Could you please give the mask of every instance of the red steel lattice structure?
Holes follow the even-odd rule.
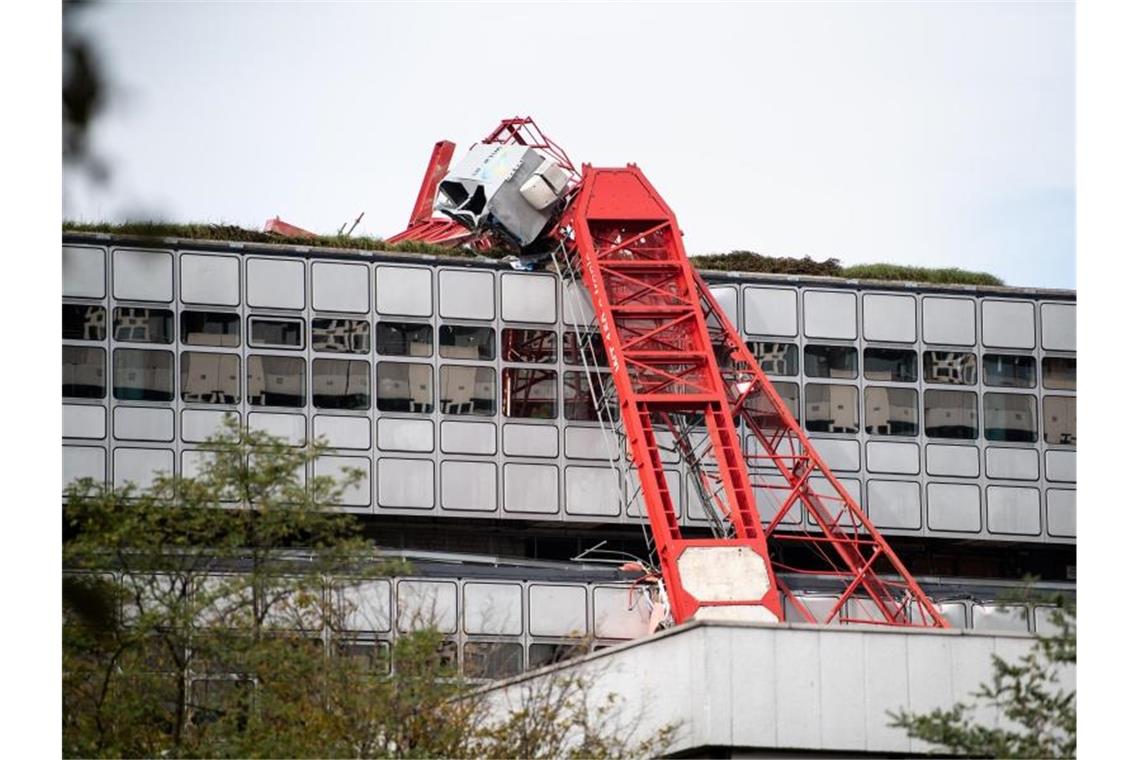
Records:
[[[579,278],[589,295],[616,394],[628,458],[637,475],[673,620],[707,617],[783,621],[782,596],[805,621],[944,627],[948,625],[862,510],[828,468],[708,288],[689,263],[673,213],[635,165],[614,169],[584,166],[568,196],[561,218],[551,233],[557,259]],[[694,475],[699,498],[710,515],[711,534],[685,535],[667,482],[658,437],[671,439]],[[814,613],[791,593],[775,571],[808,573],[832,580],[843,589],[836,602],[823,614]],[[516,142],[534,147],[574,170],[564,152],[542,134],[530,119],[506,119],[484,142]],[[769,546],[800,546],[817,556],[812,568],[772,562]],[[808,518],[788,527],[784,518],[801,508]],[[756,495],[762,493],[770,512],[762,519]],[[741,448],[741,422],[752,444],[747,452]],[[427,174],[420,198],[429,190]]]

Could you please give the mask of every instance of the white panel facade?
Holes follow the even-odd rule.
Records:
[[[228,412],[220,411],[193,409],[184,409],[181,416],[181,435],[183,441],[193,443],[202,442],[223,432],[223,425]]]
[[[369,311],[369,271],[367,265],[329,262],[314,262],[311,269],[312,283],[312,307],[317,310],[354,313],[365,313]]]
[[[523,634],[523,586],[515,584],[466,583],[463,588],[463,609],[464,629],[466,633],[480,635],[509,635],[515,636]]]
[[[812,437],[811,443],[832,471],[841,472],[858,471],[860,467],[860,459],[859,444],[856,440],[832,438],[818,438]]]
[[[1036,329],[1034,315],[1034,303],[1027,301],[1007,301],[987,299],[982,301],[982,344],[987,347],[1000,348],[1033,349],[1036,345]]]
[[[329,446],[338,449],[369,449],[371,445],[371,421],[365,417],[324,415],[316,415],[313,419],[313,433],[314,439],[324,438]]]
[[[528,588],[529,600],[529,627],[531,636],[573,637],[586,635],[587,631],[586,600],[586,589],[581,586],[573,586],[538,584],[533,584]]]
[[[391,628],[391,581],[383,579],[374,579],[347,586],[340,593],[343,606],[344,626],[347,630],[354,631],[385,632]]]
[[[104,249],[84,246],[62,246],[62,296],[67,297],[103,299],[106,294],[106,278],[105,253]]]
[[[303,260],[248,258],[246,266],[246,281],[247,301],[250,306],[261,308],[300,310],[306,306],[305,289],[305,265]]]
[[[921,527],[921,508],[919,483],[910,481],[869,480],[867,484],[867,502],[869,517],[876,527],[883,528],[918,529]]]
[[[378,448],[385,451],[429,452],[434,449],[434,423],[430,420],[383,418],[377,421],[378,435]]]
[[[854,340],[857,335],[856,305],[858,301],[854,292],[810,291],[803,292],[804,328],[805,337],[814,338]]]
[[[556,457],[558,453],[559,428],[554,425],[530,425],[506,423],[502,425],[503,452],[509,456],[544,457]]]
[[[107,412],[103,406],[70,404],[63,404],[62,411],[62,429],[64,438],[76,438],[101,439],[106,436],[107,422]]]
[[[450,318],[488,320],[495,318],[495,278],[493,272],[478,270],[469,270],[463,271],[440,269],[438,273],[440,299],[439,313],[442,318]]]
[[[497,426],[493,423],[444,421],[441,425],[440,437],[441,441],[441,451],[450,454],[468,454],[491,455],[496,453]]]
[[[914,343],[917,338],[916,316],[917,312],[916,300],[913,296],[878,294],[864,294],[863,299],[863,338],[870,341],[899,342]]]
[[[444,634],[453,633],[457,630],[457,591],[455,583],[442,581],[410,580],[402,580],[397,583],[397,615],[398,627],[401,632],[427,628],[434,628]]]
[[[1042,339],[1042,347],[1047,350],[1076,351],[1076,308],[1075,304],[1043,303],[1041,307]]]
[[[496,465],[492,462],[476,462],[445,460],[441,464],[441,506],[446,510],[491,512],[497,510],[497,482]]]
[[[730,286],[717,287],[710,285],[709,290],[713,297],[724,312],[730,322],[738,331],[741,329],[739,324],[737,300],[737,288]]]
[[[101,447],[64,445],[62,455],[62,483],[65,488],[74,481],[89,478],[101,483],[106,481],[106,450]]]
[[[1041,531],[1040,493],[1037,488],[997,486],[989,486],[986,490],[987,512],[987,521],[989,532],[996,533],[1022,535],[1038,535]]]
[[[238,257],[183,253],[179,256],[181,300],[185,303],[236,307],[240,302],[240,261]]]
[[[378,503],[380,507],[415,509],[432,509],[435,503],[435,488],[434,465],[431,460],[380,458],[377,463]]]
[[[164,449],[134,448],[120,447],[115,449],[113,457],[113,470],[115,487],[120,488],[132,482],[141,490],[148,489],[160,474],[171,475],[174,469],[174,459],[172,451]]]
[[[333,456],[322,456],[315,460],[313,467],[314,477],[331,477],[344,489],[339,503],[344,506],[357,507],[368,507],[371,502],[371,472],[370,459],[363,457]],[[362,476],[354,483],[350,483],[354,474]]]
[[[902,443],[879,441],[871,441],[866,444],[867,456],[867,468],[869,472],[915,475],[919,474],[919,444],[906,442]]]
[[[119,406],[113,412],[113,429],[116,439],[146,441],[169,442],[174,439],[174,414],[173,409]]]
[[[502,303],[502,319],[506,321],[527,322],[552,324],[556,321],[557,303],[556,277],[504,273],[500,279]]]
[[[1069,489],[1047,489],[1046,494],[1046,510],[1048,534],[1052,536],[1070,538],[1076,538],[1077,521],[1076,516],[1076,491]]]
[[[1076,482],[1077,470],[1077,456],[1075,451],[1046,451],[1045,456],[1045,462],[1046,478],[1051,481],[1058,482]]]
[[[113,254],[112,274],[113,280],[112,294],[118,299],[148,301],[169,302],[173,300],[173,256],[170,252],[126,249],[114,249]]]
[[[1039,479],[1038,452],[1034,449],[1024,449],[989,447],[985,453],[987,476],[991,478],[1019,480],[1035,480]]]
[[[376,269],[377,312],[385,315],[431,317],[433,309],[432,284],[432,270],[428,268],[387,265],[380,264]]]
[[[926,469],[928,474],[937,476],[978,477],[980,470],[978,449],[971,445],[949,445],[927,444],[926,449]]]
[[[283,439],[295,446],[302,446],[306,440],[306,419],[304,415],[298,414],[258,412],[251,412],[248,416],[248,426],[251,431],[259,431]]]
[[[976,342],[975,308],[973,300],[961,298],[927,297],[922,298],[923,324],[923,338],[926,343],[957,345],[972,345]]]
[[[798,334],[797,293],[794,289],[755,287],[744,287],[744,329],[748,334],[793,337]]]
[[[980,488],[975,484],[953,483],[930,483],[927,487],[927,526],[934,531],[979,532],[982,528]]]
[[[623,502],[621,484],[614,470],[607,467],[590,467],[568,466],[564,469],[565,489],[565,510],[567,514],[580,515],[618,516],[621,512]]]
[[[647,635],[649,628],[651,606],[643,595],[638,592],[631,594],[629,588],[595,587],[593,593],[594,634],[597,638],[634,639]]]
[[[553,465],[537,464],[508,463],[503,466],[504,492],[504,511],[514,513],[523,513],[554,514],[558,513],[558,467]]]

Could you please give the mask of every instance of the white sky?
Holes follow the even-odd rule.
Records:
[[[769,254],[985,269],[1016,285],[1074,287],[1074,14],[1072,4],[984,3],[688,5],[260,4],[138,4],[95,7],[87,19],[114,85],[112,108],[97,127],[96,148],[113,163],[113,183],[100,190],[73,179],[65,183],[65,216],[88,221],[148,218],[234,223],[257,228],[274,215],[317,232],[331,233],[364,210],[360,233],[387,236],[404,228],[433,142],[447,137],[463,148],[485,136],[503,116],[530,115],[580,163],[640,166],[677,213],[690,254],[747,249]]]

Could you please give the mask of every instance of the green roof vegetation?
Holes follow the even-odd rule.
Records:
[[[816,261],[809,257],[798,258],[765,256],[751,251],[736,250],[729,253],[692,256],[690,260],[695,267],[705,270],[838,277],[857,279],[947,284],[988,285],[1004,286],[1002,280],[991,274],[952,268],[928,268],[879,263],[844,266],[835,258]],[[66,232],[85,232],[157,238],[181,238],[216,241],[301,245],[351,250],[407,252],[439,256],[462,257],[474,255],[471,251],[416,242],[387,243],[381,239],[362,236],[318,236],[311,238],[291,238],[229,224],[148,222],[96,223],[65,221],[62,228]],[[511,252],[504,250],[493,250],[479,253],[488,258],[501,258]]]

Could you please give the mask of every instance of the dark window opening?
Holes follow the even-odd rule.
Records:
[[[984,424],[984,432],[986,440],[995,441],[1033,443],[1037,441],[1036,400],[1034,396],[1026,394],[985,393],[983,398]]]
[[[867,380],[897,382],[915,382],[917,378],[917,357],[916,352],[911,350],[869,347],[864,350],[864,375]]]
[[[1077,361],[1075,357],[1065,357],[1047,356],[1042,359],[1042,365],[1043,383],[1045,388],[1056,390],[1076,390],[1077,376]]]
[[[62,396],[66,398],[90,398],[101,399],[106,397],[105,363],[105,349],[74,346],[63,346],[62,357]]]
[[[496,398],[495,379],[496,372],[493,368],[485,367],[450,365],[442,365],[440,369],[440,409],[443,414],[489,416],[495,415]]]
[[[986,354],[983,357],[983,381],[987,386],[998,387],[1033,388],[1036,384],[1036,362],[1035,357],[1020,355]]]
[[[433,328],[430,324],[403,322],[387,322],[381,321],[376,324],[377,338],[377,351],[380,355],[416,357],[430,357],[433,352]]]
[[[871,387],[865,388],[865,429],[868,434],[888,436],[916,436],[918,432],[917,390],[903,388]]]
[[[371,395],[370,382],[370,365],[368,361],[335,359],[313,359],[312,365],[313,405],[319,408],[336,409],[365,410],[369,408]]]
[[[977,439],[977,407],[976,394],[972,392],[933,390],[926,390],[924,396],[924,408],[925,432],[928,437],[967,440]]]
[[[183,401],[208,404],[236,404],[240,396],[240,361],[238,356],[230,354],[195,352],[182,352],[181,357],[181,397]]]
[[[116,341],[123,342],[155,343],[168,344],[173,343],[173,312],[169,310],[144,308],[116,307],[113,314],[113,336]]]
[[[434,410],[434,398],[432,377],[433,369],[430,364],[381,362],[377,364],[377,406],[380,411],[426,414]]]
[[[440,357],[477,360],[494,360],[496,355],[495,328],[457,325],[441,325],[439,329],[439,351]]]
[[[552,331],[532,329],[504,328],[501,335],[502,347],[502,360],[510,362],[550,364],[557,362],[557,352],[556,333]]]
[[[798,353],[798,345],[791,343],[767,342],[750,342],[746,345],[753,354],[764,373],[768,375],[787,376],[796,376],[799,370]]]
[[[62,339],[67,340],[81,340],[100,341],[106,339],[106,311],[103,306],[62,304]]]
[[[249,338],[250,345],[257,346],[291,348],[304,348],[304,333],[303,322],[299,320],[287,319],[251,318],[249,326],[250,331]]]
[[[370,353],[370,331],[369,322],[361,320],[318,318],[312,320],[312,347],[314,351],[338,353]]]
[[[183,343],[189,345],[223,347],[237,347],[240,343],[240,319],[236,314],[198,311],[184,311],[181,315],[181,339]]]
[[[857,433],[859,429],[858,399],[857,390],[854,386],[840,385],[809,384],[805,385],[805,426],[808,431],[831,433]]]
[[[305,382],[305,360],[298,357],[290,357],[263,355],[250,355],[247,360],[247,392],[250,404],[256,406],[288,407],[295,408],[304,406],[306,401]]]
[[[502,407],[504,416],[518,418],[543,419],[553,419],[557,417],[557,372],[553,370],[522,368],[503,368],[502,373]]]
[[[843,346],[809,345],[804,347],[804,373],[808,377],[843,379],[854,379],[857,375],[858,369],[857,350],[853,347]]]
[[[949,351],[925,351],[924,356],[924,380],[929,383],[972,385],[976,383],[977,363],[976,355],[972,353]]]

